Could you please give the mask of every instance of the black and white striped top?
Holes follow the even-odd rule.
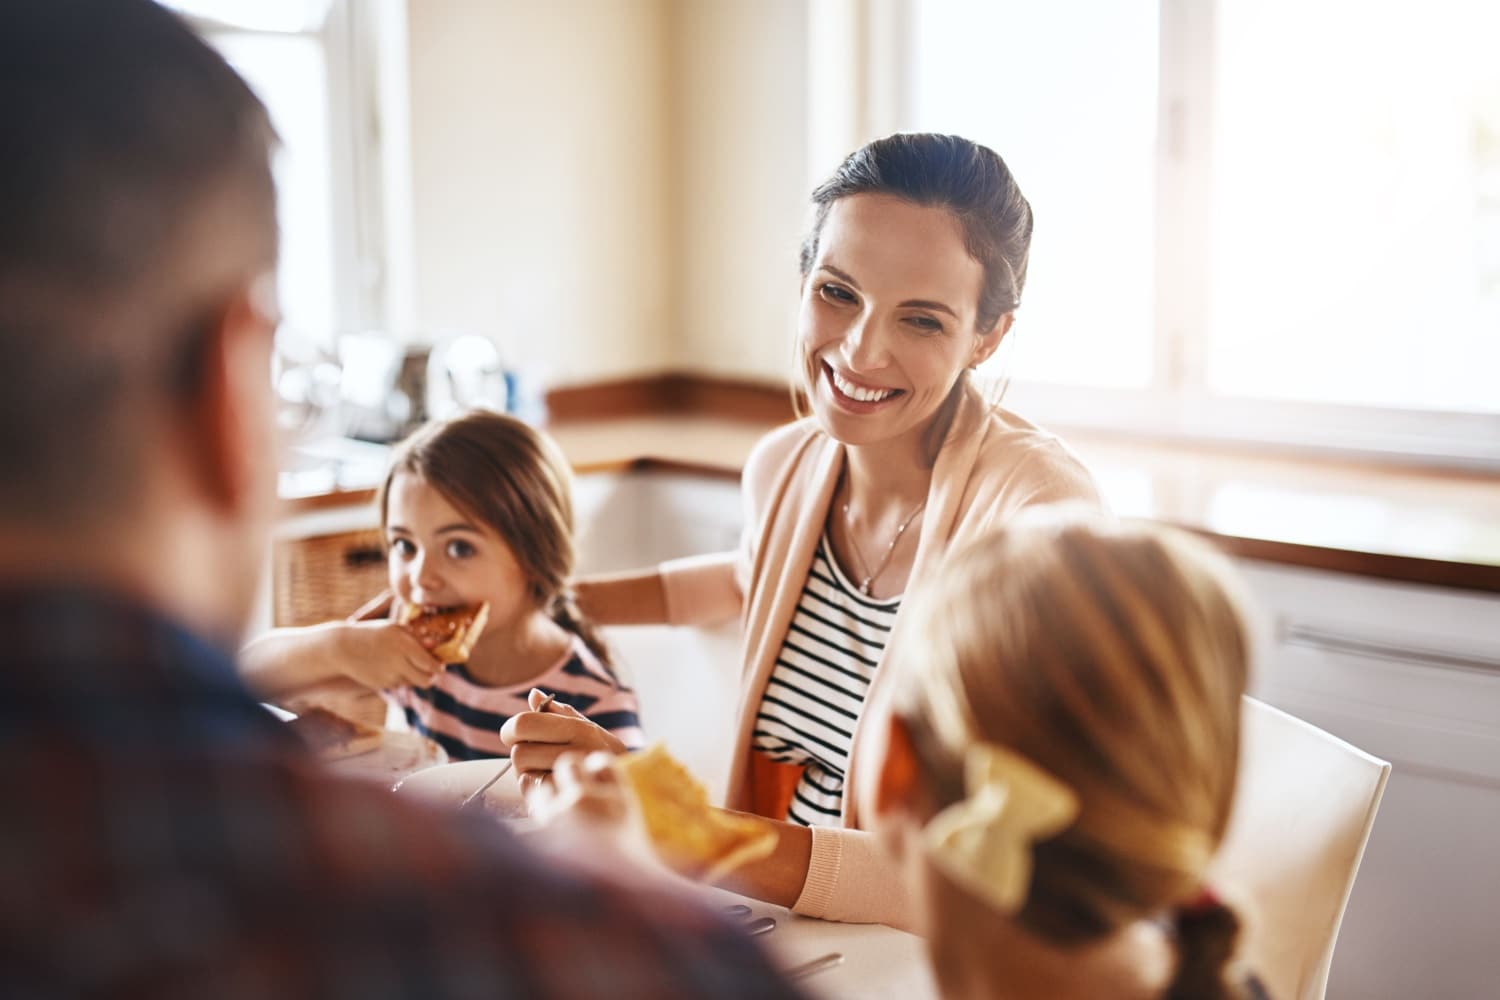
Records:
[[[861,594],[836,563],[825,531],[761,704],[752,737],[754,748],[776,760],[806,766],[786,818],[802,825],[830,826],[839,824],[843,789],[854,728],[864,706],[868,689],[901,603],[900,596],[878,601]]]

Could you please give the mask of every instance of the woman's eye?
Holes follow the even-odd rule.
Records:
[[[398,538],[390,541],[390,548],[391,552],[402,558],[409,558],[415,554],[415,547],[410,540],[403,538]]]
[[[936,333],[941,332],[944,328],[940,321],[930,316],[920,315],[908,317],[907,322],[918,330],[929,333]]]
[[[825,283],[818,287],[820,295],[827,300],[840,303],[851,303],[855,301],[854,295],[848,290],[838,285],[831,283]]]
[[[447,553],[449,557],[457,559],[464,559],[473,556],[476,552],[475,547],[467,541],[459,539],[454,539],[449,542],[446,548]]]

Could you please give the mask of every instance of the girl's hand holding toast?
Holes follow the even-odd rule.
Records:
[[[370,620],[340,623],[333,627],[333,656],[339,671],[367,687],[378,690],[405,685],[424,688],[431,685],[443,668],[443,664],[426,649],[407,629],[390,620]]]

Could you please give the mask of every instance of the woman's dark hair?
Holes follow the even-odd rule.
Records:
[[[382,529],[387,525],[389,490],[397,472],[413,475],[438,491],[456,507],[496,532],[510,549],[529,582],[531,601],[563,628],[579,637],[602,663],[609,664],[608,650],[592,624],[580,612],[567,585],[575,567],[574,528],[570,467],[552,440],[521,420],[491,411],[477,410],[455,418],[426,425],[398,445],[377,501]]]
[[[988,332],[1003,314],[1017,309],[1025,282],[1033,224],[1032,210],[1003,159],[991,149],[959,136],[925,133],[898,133],[869,143],[848,156],[830,178],[817,187],[811,196],[816,218],[801,247],[800,264],[803,276],[810,274],[829,209],[837,200],[857,194],[888,194],[924,206],[941,207],[951,212],[962,226],[967,251],[983,268],[984,278],[976,319],[980,332]]]

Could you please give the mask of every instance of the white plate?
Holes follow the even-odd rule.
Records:
[[[492,778],[505,763],[505,759],[485,759],[432,766],[411,774],[395,784],[393,790],[398,794],[419,799],[441,808],[456,810],[467,797]],[[485,792],[482,800],[488,813],[501,818],[512,819],[526,817],[526,812],[514,771],[503,776]]]

